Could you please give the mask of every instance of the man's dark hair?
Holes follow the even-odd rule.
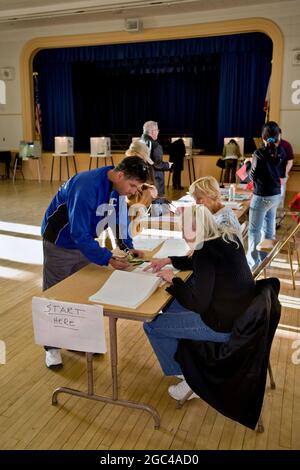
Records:
[[[148,167],[142,158],[138,157],[125,157],[114,169],[115,172],[122,171],[124,174],[125,178],[130,179],[135,179],[140,181],[143,183],[147,181],[149,177]]]

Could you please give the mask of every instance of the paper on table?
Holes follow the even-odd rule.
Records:
[[[115,270],[99,291],[90,297],[89,300],[93,302],[110,305],[114,305],[122,307],[135,309],[145,301],[156,289],[159,285],[161,279],[154,275],[145,276],[139,273]]]
[[[158,247],[162,242],[164,238],[153,238],[145,236],[139,235],[137,235],[137,236],[133,238],[133,244],[135,249],[140,250],[147,250],[151,251]]]
[[[184,239],[167,239],[163,244],[159,251],[155,254],[154,258],[165,258],[171,256],[185,256],[190,251],[190,247]]]
[[[241,203],[233,201],[222,201],[222,204],[229,208],[238,210],[242,209],[243,205]]]

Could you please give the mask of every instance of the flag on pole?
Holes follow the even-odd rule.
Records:
[[[270,76],[267,89],[265,98],[264,102],[264,106],[263,109],[266,114],[265,122],[266,120],[266,123],[269,119],[270,103],[270,92],[271,74]]]
[[[41,127],[42,123],[41,108],[39,97],[38,82],[38,73],[34,71],[33,75],[34,85],[34,91],[35,111],[35,139],[37,140],[41,140]]]

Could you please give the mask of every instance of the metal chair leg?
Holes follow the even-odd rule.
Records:
[[[273,374],[270,362],[269,360],[268,365],[268,369],[270,381],[270,385],[271,389],[275,389],[276,388],[276,384],[275,383]]]
[[[16,176],[17,166],[17,158],[15,158],[14,166],[13,175],[13,184],[14,184]]]
[[[50,180],[52,183],[53,179],[53,174],[54,160],[55,157],[53,155],[52,159],[51,172],[51,176]]]
[[[296,286],[295,285],[295,278],[294,274],[293,263],[291,249],[290,244],[288,244],[288,258],[290,266],[291,273],[292,279],[293,288],[295,291]]]
[[[75,174],[77,174],[77,168],[75,155],[73,155],[73,162],[74,166]]]
[[[264,431],[264,426],[263,421],[261,415],[258,420],[257,427],[256,429],[258,433],[263,433]]]

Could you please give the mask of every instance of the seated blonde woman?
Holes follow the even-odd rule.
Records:
[[[131,205],[136,204],[144,205],[145,207],[149,207],[153,200],[157,197],[158,193],[154,183],[154,177],[153,162],[149,155],[149,149],[145,143],[139,140],[136,140],[130,144],[129,149],[125,153],[126,156],[136,156],[140,157],[144,160],[148,167],[149,177],[148,181],[141,186],[134,195],[128,198],[130,207]]]
[[[207,176],[199,179],[192,183],[189,189],[190,194],[193,196],[197,204],[202,204],[212,213],[218,226],[222,227],[224,226],[233,229],[240,241],[243,247],[242,230],[240,224],[232,209],[223,205],[221,199],[221,195],[218,182],[213,176]],[[172,263],[175,268],[178,269],[177,264],[183,262],[184,258],[186,258],[186,265],[190,266],[189,257],[179,257],[171,256],[173,257],[164,258],[153,261],[148,269],[152,269],[156,272],[163,268],[166,265]],[[190,267],[186,267],[186,269],[192,269]]]
[[[140,221],[147,211],[153,201],[158,196],[158,192],[155,183],[153,166],[153,162],[150,157],[149,149],[145,143],[140,140],[136,140],[130,144],[129,149],[124,153],[128,157],[138,156],[142,158],[147,165],[149,176],[147,182],[143,183],[137,190],[135,194],[128,197],[128,201],[129,209],[128,214],[131,222],[130,227],[130,235],[133,237],[139,234],[141,230]]]
[[[215,178],[211,176],[206,176],[199,179],[192,183],[189,189],[190,194],[193,196],[197,204],[202,204],[208,208],[213,215],[218,225],[226,225],[234,228],[243,246],[242,231],[241,226],[236,216],[231,208],[224,206],[221,200],[221,196],[219,184]]]
[[[216,220],[205,206],[199,205],[196,209],[199,222],[196,227],[196,242],[192,257],[177,258],[177,268],[181,270],[193,269],[193,279],[185,282],[174,274],[173,270],[161,270],[157,275],[171,284],[166,290],[175,298],[163,313],[158,315],[153,321],[144,323],[144,330],[156,355],[165,375],[181,376],[182,372],[180,367],[174,358],[180,338],[217,342],[226,342],[229,338],[234,322],[246,309],[253,298],[255,285],[243,248],[232,226],[225,224],[217,225]],[[190,390],[188,385],[184,380],[177,385],[169,387],[169,393],[175,400],[182,400]],[[198,398],[193,393],[190,398]]]

